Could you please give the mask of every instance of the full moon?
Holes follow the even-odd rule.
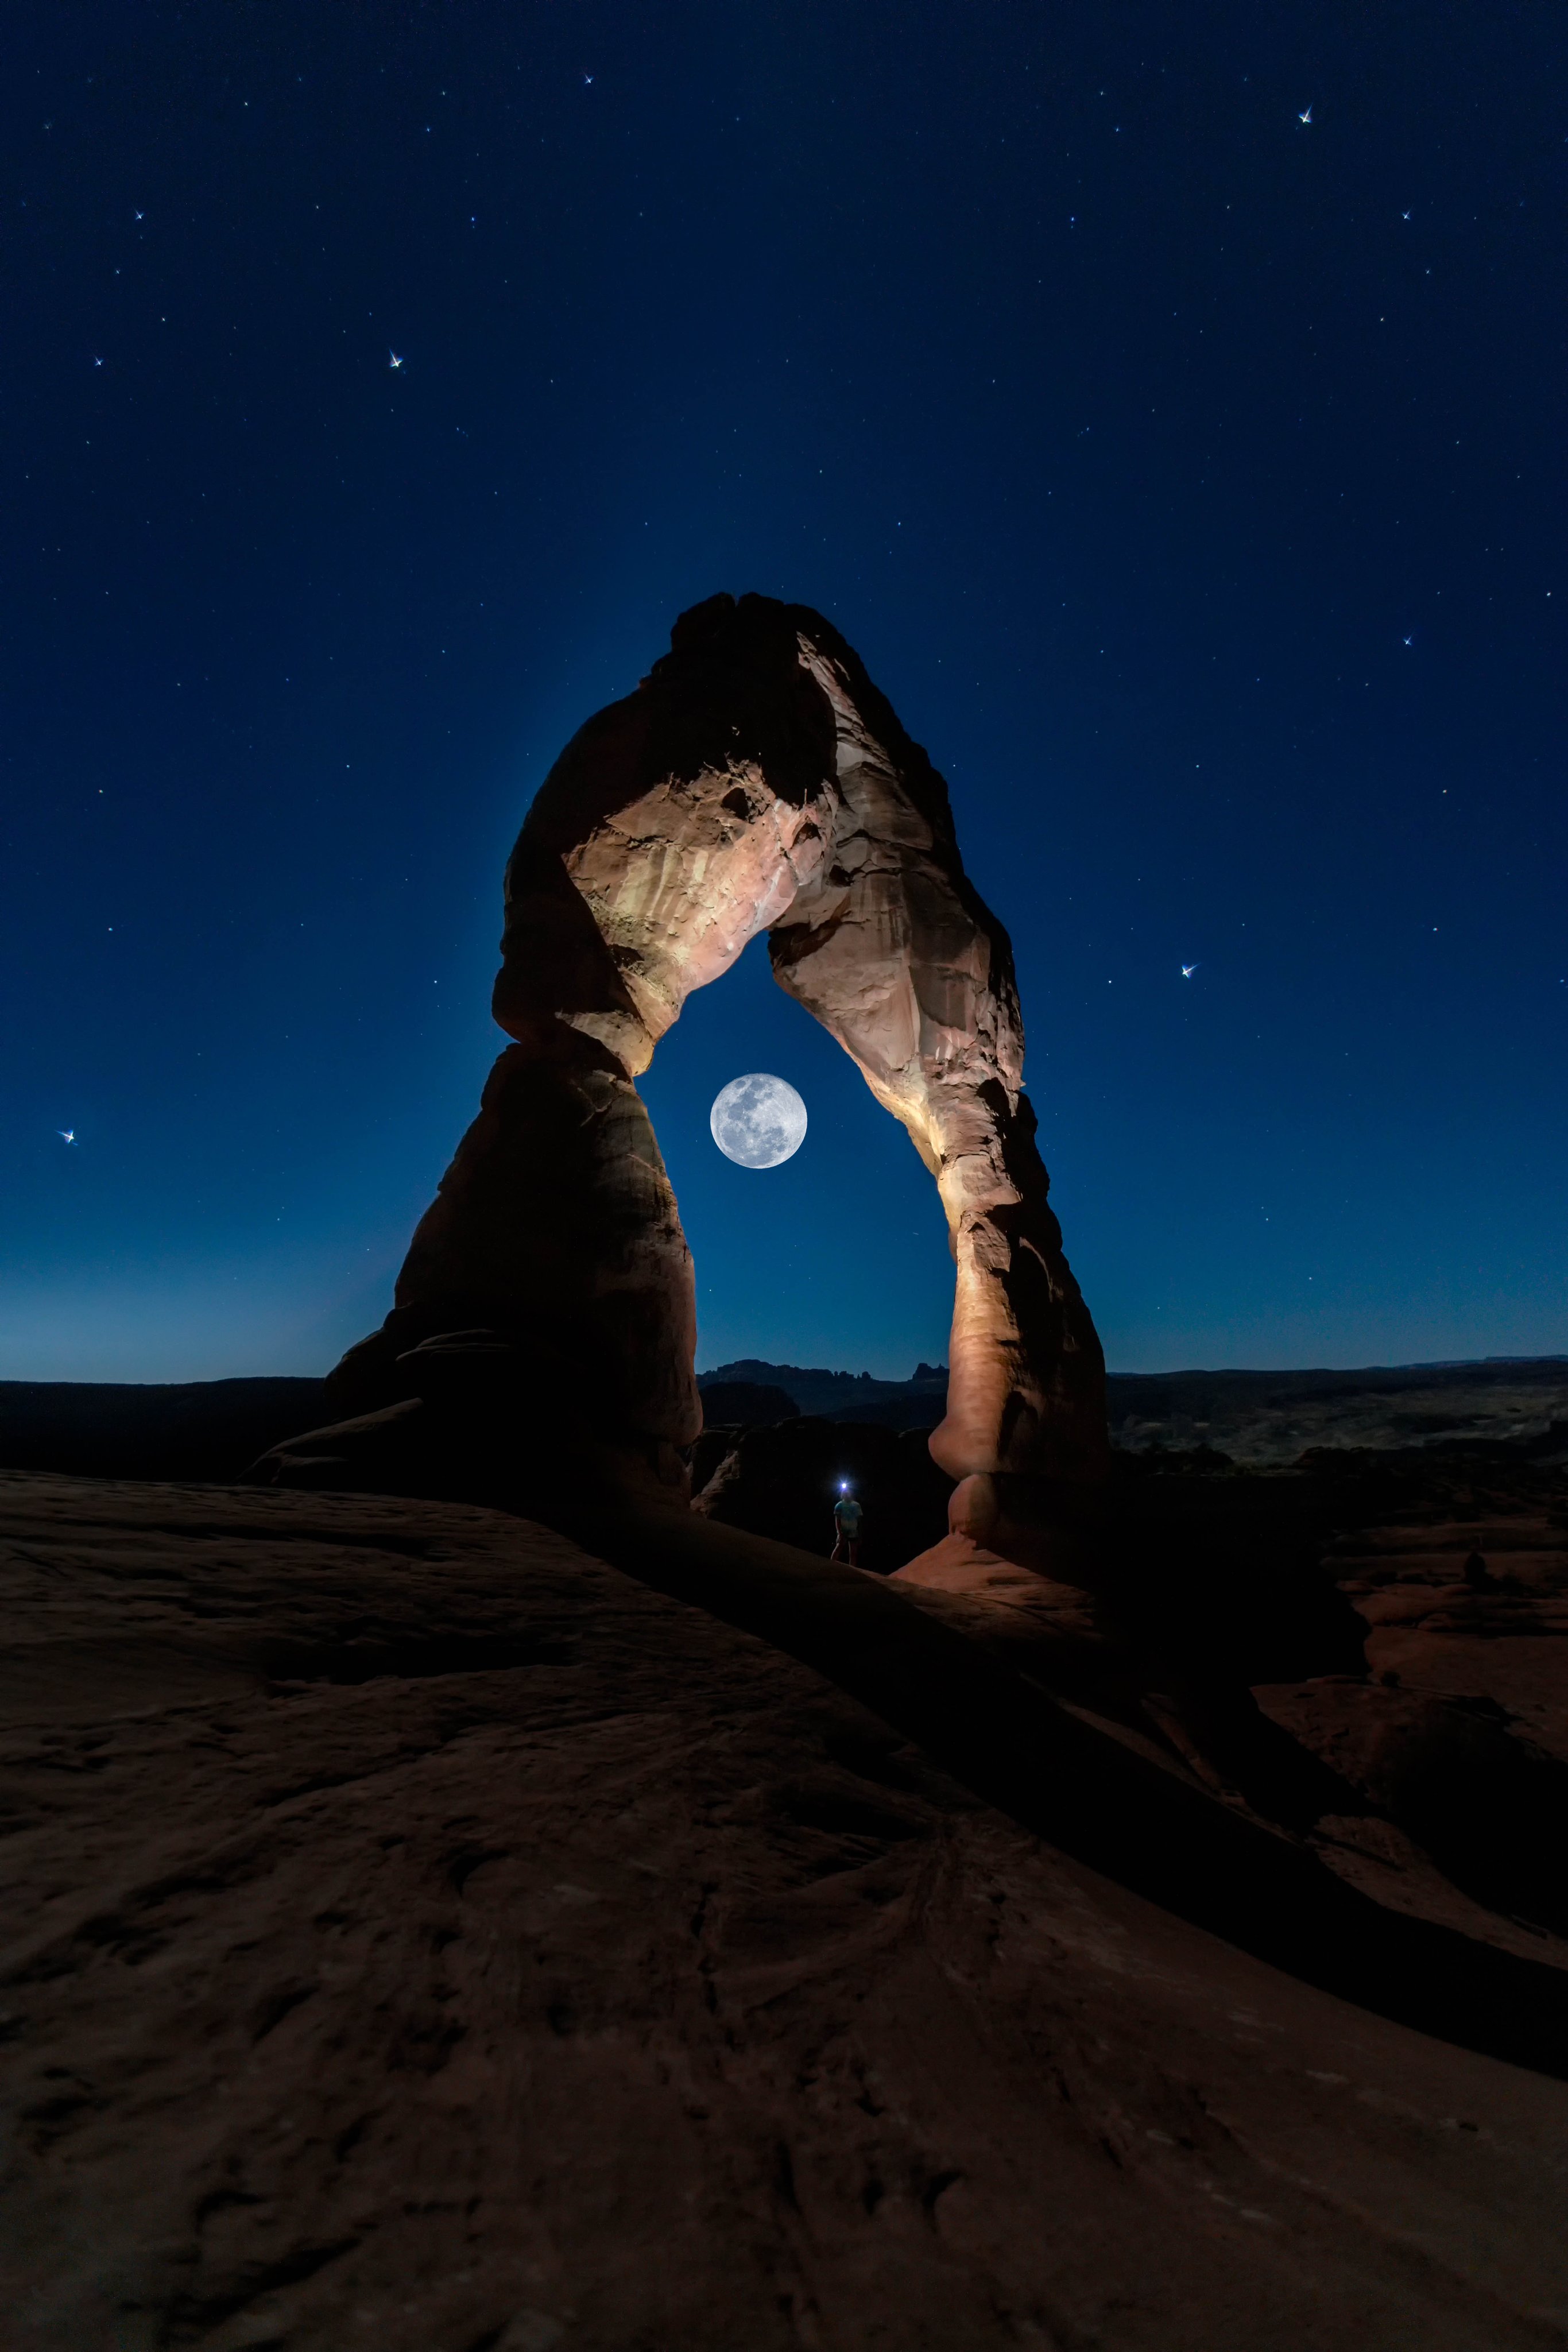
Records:
[[[808,1125],[807,1108],[800,1096],[786,1082],[768,1074],[752,1073],[733,1079],[716,1096],[710,1113],[710,1128],[717,1147],[732,1160],[744,1167],[759,1170],[774,1168],[791,1157],[803,1140]]]

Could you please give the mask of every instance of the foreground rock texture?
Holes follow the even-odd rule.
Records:
[[[937,1179],[957,1268],[946,1415],[930,1443],[954,1477],[1000,1473],[1074,1489],[1098,1481],[1106,1459],[1103,1355],[1065,1257],[1021,1082],[1023,1040],[1009,939],[964,876],[945,785],[836,630],[810,608],[724,594],[682,616],[666,655],[633,694],[587,722],[538,792],[509,864],[496,1019],[513,1039],[488,1079],[480,1110],[412,1243],[386,1329],[349,1357],[331,1383],[340,1411],[363,1413],[410,1395],[407,1350],[439,1333],[482,1330],[524,1349],[533,1386],[519,1413],[532,1444],[559,1445],[587,1423],[673,1483],[703,1421],[693,1372],[695,1314],[691,1264],[664,1166],[634,1084],[692,990],[721,977],[758,932],[768,931],[775,976],[844,1046]]]
[[[524,1522],[423,1502],[0,1478],[7,2147],[0,2222],[6,2343],[23,2352],[271,2346],[282,2352],[624,2352],[1103,2347],[1103,2352],[1333,2352],[1336,2347],[1534,2347],[1568,2338],[1568,2087],[1387,2022],[1302,1985],[1114,1885],[987,1805],[821,1674]]]
[[[1384,1906],[1568,1971],[1568,1492],[1563,1470],[1495,1445],[1447,1454],[1322,1452],[1291,1473],[1238,1474],[1204,1466],[1204,1458],[1118,1458],[1098,1594],[1051,1582],[949,1537],[902,1567],[892,1580],[1038,1680],[1171,1744],[1217,1793],[1300,1837],[1334,1874]]]

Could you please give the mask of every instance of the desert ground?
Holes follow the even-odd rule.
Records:
[[[0,1780],[4,1785],[5,2300],[17,2352],[87,2347],[498,2352],[914,2347],[1534,2347],[1568,2340],[1568,1484],[1550,1440],[1319,1447],[1291,1469],[1227,1466],[1214,1444],[1119,1454],[1102,1582],[1092,1594],[995,1560],[954,1569],[939,1538],[896,1573],[855,1571],[757,1526],[783,1488],[857,1444],[906,1468],[918,1451],[894,1429],[811,1418],[712,1438],[707,1510],[549,1528],[512,1512],[409,1496],[81,1474],[86,1410],[64,1437],[79,1466],[0,1472]],[[183,1407],[153,1451],[256,1435],[234,1392]],[[941,1483],[916,1495],[907,1532],[931,1534]],[[299,1391],[260,1402],[298,1428]]]

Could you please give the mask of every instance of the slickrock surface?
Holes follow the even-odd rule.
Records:
[[[633,693],[591,718],[563,751],[535,798],[509,862],[495,1019],[512,1039],[488,1077],[479,1111],[413,1239],[385,1328],[351,1350],[328,1383],[340,1419],[426,1394],[408,1351],[438,1334],[484,1331],[518,1347],[533,1384],[514,1404],[512,1446],[539,1452],[591,1438],[603,1454],[678,1484],[674,1456],[703,1426],[693,1363],[695,1320],[692,1267],[669,1180],[635,1083],[693,990],[722,978],[752,938],[766,931],[775,976],[851,1054],[875,1096],[905,1127],[941,1192],[957,1270],[946,1415],[932,1445],[951,1475],[999,1473],[1079,1488],[1104,1475],[1104,1365],[1093,1326],[1065,1258],[1022,1078],[1023,1036],[1009,940],[964,874],[946,785],[831,624],[808,607],[721,593],[679,617],[666,653]]]
[[[523,1521],[427,1502],[0,1477],[5,1856],[5,2340],[21,2352],[277,2346],[290,2352],[737,2352],[1060,2348],[1535,2347],[1568,2340],[1568,2086],[1392,2025],[1269,1969],[1073,1864],[975,1798],[817,1673]]]

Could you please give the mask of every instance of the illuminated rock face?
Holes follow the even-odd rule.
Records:
[[[430,1334],[475,1325],[506,1336],[549,1366],[552,1418],[589,1409],[611,1443],[668,1454],[694,1439],[703,1418],[693,1374],[695,1313],[691,1264],[668,1178],[634,1081],[692,991],[721,977],[757,933],[767,930],[775,976],[842,1045],[934,1173],[946,1213],[957,1272],[947,1413],[930,1445],[951,1475],[998,1472],[1080,1487],[1096,1481],[1106,1459],[1103,1358],[1092,1323],[1065,1260],[1020,1077],[1024,1046],[1009,940],[964,876],[944,783],[832,626],[810,608],[726,594],[683,614],[664,656],[633,694],[599,713],[570,742],[535,800],[507,870],[504,950],[493,1010],[513,1040],[488,1079],[481,1109],[413,1240],[386,1331],[353,1352],[334,1378],[344,1405],[385,1400],[392,1356]]]

